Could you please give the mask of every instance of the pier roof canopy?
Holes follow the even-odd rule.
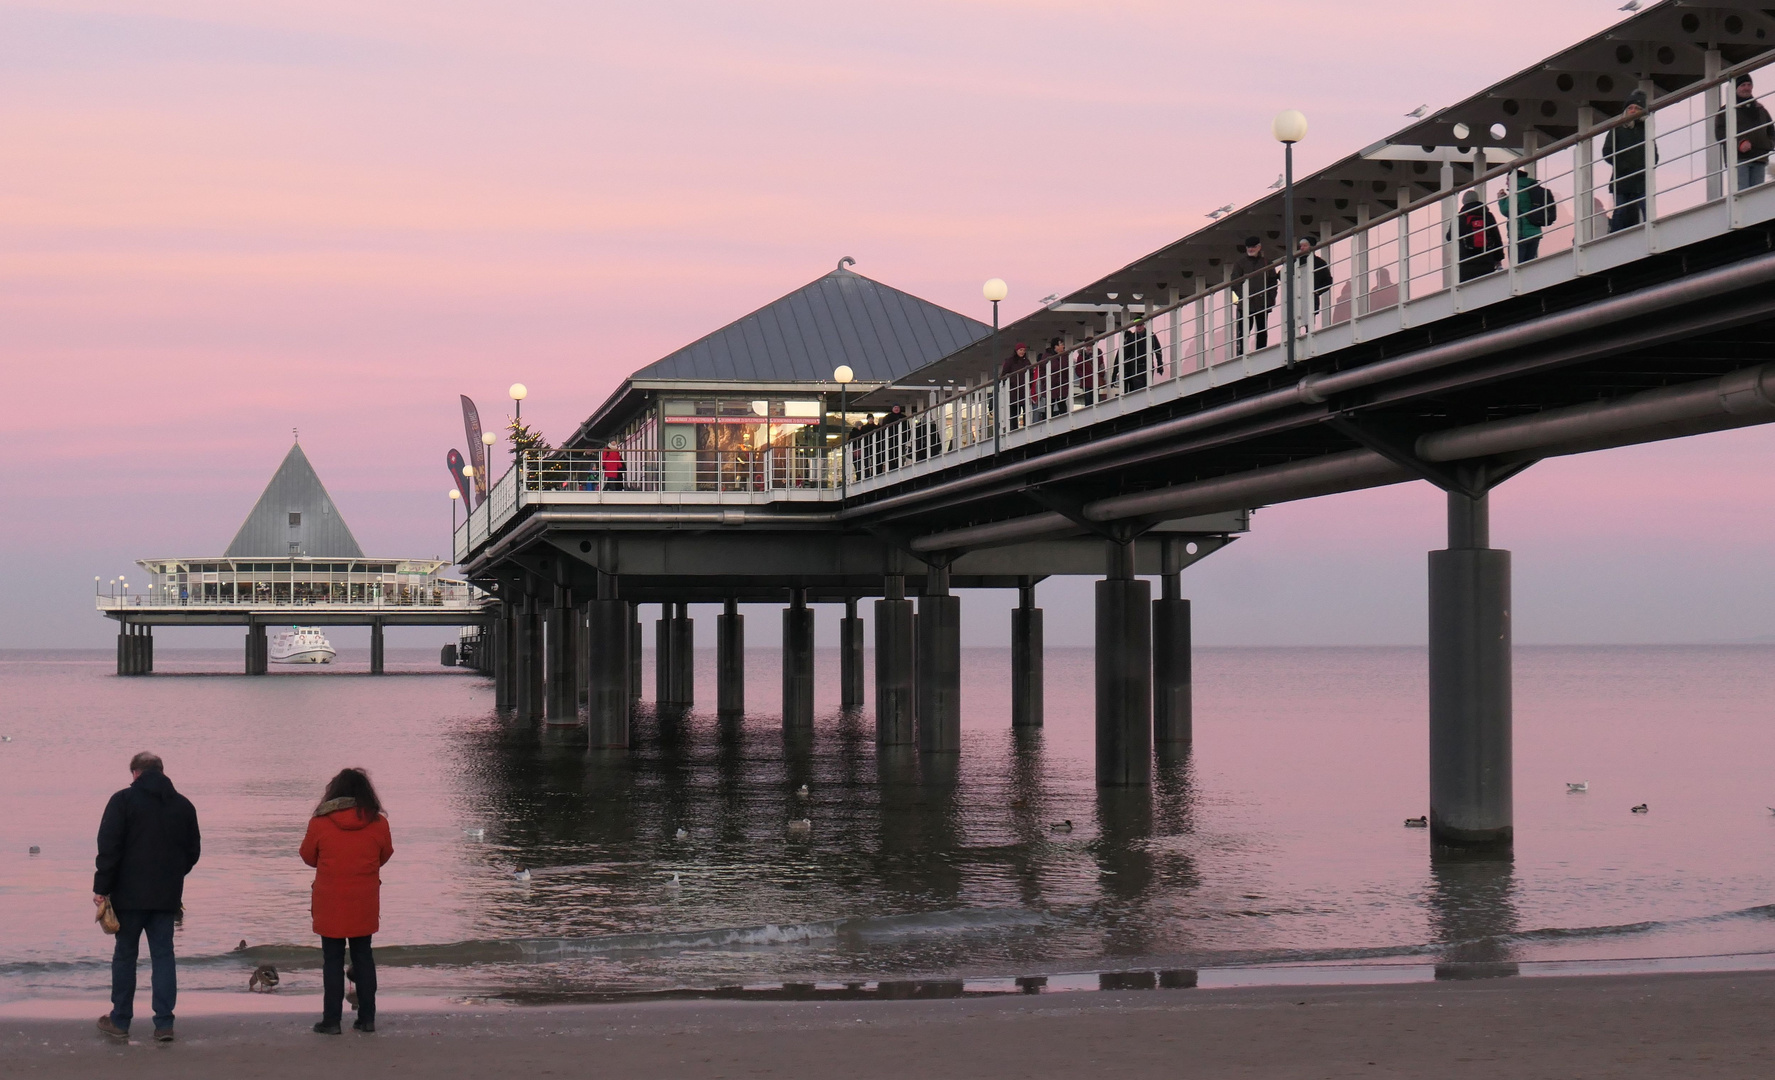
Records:
[[[836,389],[832,374],[839,365],[851,366],[859,389],[882,386],[990,335],[989,325],[841,267],[634,372],[566,444],[572,446],[629,415],[631,394],[666,387],[781,387]]]
[[[268,558],[293,556],[363,558],[364,554],[299,444],[293,445],[224,554],[228,558]]]

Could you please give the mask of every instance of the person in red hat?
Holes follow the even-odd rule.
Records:
[[[312,898],[313,930],[321,936],[323,956],[323,1017],[312,1029],[319,1034],[340,1034],[344,994],[345,958],[348,944],[358,996],[356,1031],[374,1032],[376,977],[371,945],[373,935],[379,928],[380,869],[394,854],[389,826],[367,772],[347,767],[330,781],[310,820],[299,851],[303,862],[316,869]]]

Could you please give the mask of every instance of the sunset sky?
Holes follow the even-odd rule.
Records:
[[[603,4],[583,0],[361,0],[0,3],[0,496],[0,551],[9,570],[0,647],[104,646],[115,628],[90,610],[91,578],[133,571],[136,557],[219,553],[287,449],[293,427],[369,555],[439,555],[448,548],[445,452],[464,443],[456,395],[467,392],[497,424],[509,382],[529,384],[525,415],[558,439],[585,417],[628,372],[855,257],[858,272],[983,319],[982,279],[1009,281],[1008,318],[1199,227],[1208,208],[1255,199],[1280,169],[1268,119],[1281,108],[1303,108],[1314,126],[1298,154],[1307,172],[1393,132],[1416,104],[1448,104],[1622,17],[1615,0],[1498,0],[1478,7],[1431,4],[1020,0]],[[1775,640],[1775,490],[1768,467],[1775,431],[1756,429],[1537,465],[1494,496],[1494,543],[1516,551],[1516,626],[1520,642]],[[1416,484],[1261,511],[1253,532],[1188,575],[1199,644],[1408,643],[1424,639],[1424,550],[1442,545],[1441,495]],[[1085,644],[1089,630],[1086,583],[1043,586],[1053,644]],[[967,597],[969,642],[1003,644],[1006,597]],[[165,645],[234,642],[231,632],[166,636]]]

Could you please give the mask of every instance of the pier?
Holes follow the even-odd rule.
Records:
[[[1429,482],[1447,499],[1447,547],[1428,553],[1430,837],[1442,847],[1506,851],[1513,842],[1510,552],[1491,547],[1489,492],[1542,459],[1775,421],[1775,369],[1765,347],[1775,324],[1775,191],[1739,160],[1735,79],[1770,62],[1775,19],[1745,4],[1659,4],[1061,297],[999,331],[865,277],[846,265],[630,377],[559,450],[524,453],[455,535],[454,558],[492,597],[499,699],[524,717],[590,725],[600,751],[625,746],[639,607],[659,604],[657,697],[663,706],[690,705],[691,604],[720,604],[721,707],[740,709],[741,602],[782,604],[784,730],[805,728],[812,708],[812,630],[820,605],[844,605],[844,701],[861,700],[858,605],[873,599],[876,741],[936,759],[959,751],[959,610],[969,589],[1014,589],[1014,724],[1042,725],[1040,582],[1057,574],[1095,577],[1097,782],[1105,788],[1146,786],[1154,756],[1188,747],[1196,723],[1190,696],[1188,568],[1246,532],[1252,508],[1390,484]],[[537,688],[573,679],[576,667],[597,672],[583,718]],[[1493,224],[1463,233],[1472,193]],[[1012,342],[1030,343],[1027,364],[1009,357]],[[576,666],[551,635],[589,658]]]

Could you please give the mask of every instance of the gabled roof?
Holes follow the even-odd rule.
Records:
[[[364,558],[364,554],[298,443],[291,448],[226,551],[224,558],[285,557],[295,554],[316,557]]]
[[[889,382],[990,334],[990,326],[842,267],[633,373],[631,380],[662,380],[811,383],[831,380],[835,367],[849,364],[859,382]]]

